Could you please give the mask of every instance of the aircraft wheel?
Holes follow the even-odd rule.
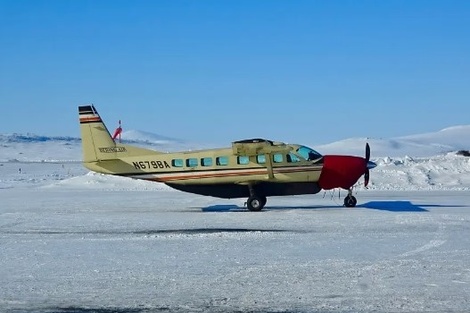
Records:
[[[351,195],[349,195],[345,197],[344,202],[344,206],[349,207],[355,207],[357,203],[357,199],[353,196]]]
[[[266,198],[264,197],[256,196],[252,196],[248,198],[247,205],[248,210],[253,211],[261,211],[264,206],[266,202]]]

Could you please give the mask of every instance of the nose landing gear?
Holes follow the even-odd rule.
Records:
[[[344,202],[344,206],[347,207],[355,207],[357,203],[357,199],[352,195],[352,189],[349,189],[348,191],[348,195],[345,197]]]

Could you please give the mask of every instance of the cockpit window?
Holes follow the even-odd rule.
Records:
[[[296,152],[305,159],[308,160],[314,160],[318,159],[322,157],[322,155],[316,151],[310,148],[305,146],[302,146],[298,148]]]
[[[287,162],[290,163],[295,163],[300,162],[300,158],[298,156],[291,152],[289,152],[286,156]]]

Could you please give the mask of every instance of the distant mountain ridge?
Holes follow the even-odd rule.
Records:
[[[79,162],[82,158],[81,138],[66,136],[43,136],[30,133],[24,134],[13,133],[11,134],[0,134],[0,162]],[[122,142],[126,144],[131,144],[151,149],[165,152],[191,150],[210,148],[209,145],[188,142],[183,140],[140,131],[133,130],[122,133]]]
[[[81,138],[77,137],[65,136],[48,136],[38,135],[31,133],[23,134],[15,133],[10,134],[0,134],[0,142],[9,143],[45,142],[52,141],[61,141],[80,142]],[[184,143],[184,140],[167,137],[147,132],[133,130],[122,132],[122,139],[127,142],[134,142],[157,143],[169,143],[173,142],[178,143]]]
[[[385,139],[381,138],[351,138],[342,140],[324,145],[310,145],[322,154],[350,154],[363,156],[366,142],[370,143],[373,158],[390,156],[391,157],[403,156],[424,157],[439,155],[458,150],[470,150],[470,125],[460,125],[442,129],[441,131]],[[173,138],[143,131],[129,130],[122,133],[122,143],[135,144],[157,150],[166,151],[199,150],[198,149],[214,148],[214,146],[207,143],[192,143],[181,139]],[[43,136],[30,133],[24,134],[12,133],[14,134],[0,134],[0,143],[3,150],[0,157],[11,159],[4,155],[10,153],[6,148],[19,143],[24,154],[27,150],[24,145],[33,144],[38,147],[48,144],[58,146],[68,146],[67,149],[77,150],[75,159],[79,160],[81,156],[81,138],[66,136]],[[50,154],[58,154],[54,149],[48,149]],[[230,146],[229,142],[222,146]],[[48,153],[42,153],[43,157]]]
[[[13,133],[11,134],[0,134],[0,142],[5,143],[19,143],[38,142],[59,141],[78,142],[82,140],[80,138],[65,136],[46,136],[38,135],[30,133],[24,134]]]
[[[67,136],[48,136],[38,135],[30,133],[24,134],[13,133],[11,134],[0,134],[0,143],[34,143],[57,142],[61,142],[80,143],[82,138]],[[184,140],[168,137],[158,135],[146,132],[132,130],[130,131],[123,132],[122,137],[122,141],[126,143],[141,143],[154,145],[157,144],[183,144],[186,142]]]

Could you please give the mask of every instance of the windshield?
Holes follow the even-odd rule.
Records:
[[[310,148],[305,146],[300,146],[296,151],[297,153],[305,159],[308,160],[314,160],[318,159],[322,157],[322,155],[316,151]]]

